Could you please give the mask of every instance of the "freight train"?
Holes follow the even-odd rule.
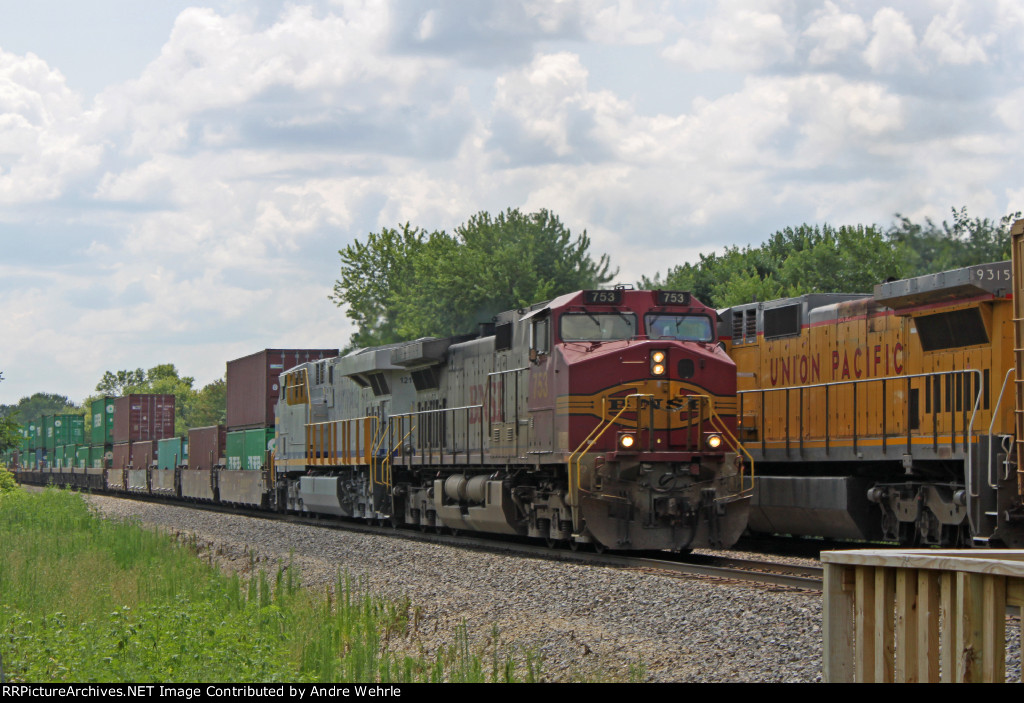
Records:
[[[1022,302],[1024,219],[1012,227],[1013,260],[876,284],[873,295],[818,294],[740,305],[721,311],[720,335],[739,372],[739,435],[759,468],[750,521],[751,531],[941,546],[982,545],[1024,547],[1024,514],[1019,456],[1024,411],[1021,396]]]
[[[730,547],[745,530],[753,487],[752,467],[737,440],[736,367],[717,340],[716,313],[684,292],[617,289],[580,291],[529,307],[499,314],[477,334],[443,339],[430,338],[358,350],[342,356],[320,353],[272,371],[266,353],[252,357],[260,373],[231,374],[244,360],[228,363],[228,424],[232,426],[232,407],[255,410],[255,444],[266,449],[234,463],[223,458],[230,433],[219,427],[193,429],[168,466],[156,446],[114,466],[109,457],[91,466],[20,462],[20,481],[65,484],[129,493],[160,494],[191,500],[247,505],[275,511],[356,518],[418,528],[517,535],[575,547],[684,550],[704,546]]]

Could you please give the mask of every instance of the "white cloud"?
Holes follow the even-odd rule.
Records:
[[[62,194],[71,180],[94,167],[101,156],[102,147],[86,140],[83,129],[84,115],[77,95],[68,88],[63,75],[32,54],[17,56],[0,49],[0,203],[17,203],[52,199]]]
[[[693,70],[762,70],[774,65],[789,63],[793,58],[795,51],[795,39],[780,13],[769,11],[780,3],[735,1],[715,5],[719,9],[714,15],[686,25],[681,38],[663,51],[663,56]]]
[[[864,59],[875,73],[894,73],[907,69],[913,69],[919,67],[919,60],[917,56],[917,40],[912,26],[904,14],[888,7],[877,11],[872,20],[873,36],[863,54]]]
[[[855,13],[844,13],[830,0],[826,0],[822,9],[814,13],[814,20],[804,32],[804,36],[816,40],[815,46],[810,52],[808,59],[812,65],[828,64],[837,60],[863,45],[867,38],[867,28],[862,18]]]
[[[974,63],[987,63],[987,56],[983,45],[992,42],[992,37],[984,38],[968,35],[964,27],[964,22],[960,15],[964,8],[958,5],[952,5],[946,15],[934,17],[928,26],[922,41],[922,46],[934,52],[940,64],[967,65]]]
[[[32,55],[0,54],[0,217],[21,248],[7,249],[0,270],[4,309],[16,309],[5,353],[3,393],[34,392],[52,368],[22,388],[13,379],[36,362],[34,348],[86,349],[60,358],[67,377],[87,375],[91,386],[107,368],[144,366],[170,360],[198,378],[223,374],[223,361],[265,346],[343,346],[349,322],[325,298],[337,274],[336,250],[369,231],[405,223],[449,230],[479,210],[550,208],[575,232],[588,229],[595,253],[609,252],[627,282],[728,244],[759,243],[776,228],[805,221],[886,222],[893,212],[942,216],[961,204],[986,217],[1024,199],[1014,161],[1024,130],[1024,94],[1017,79],[1024,14],[1019,3],[1001,2],[981,8],[955,0],[893,8],[834,0],[817,2],[638,3],[627,0],[546,0],[408,3],[354,0],[297,5],[195,7],[181,13],[152,62],[130,82],[110,86],[86,106],[57,69]],[[28,290],[13,290],[15,275],[28,279]],[[44,249],[69,252],[57,263]]]

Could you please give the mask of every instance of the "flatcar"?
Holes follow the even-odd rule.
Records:
[[[1024,525],[1017,445],[1022,433],[1014,417],[1020,417],[1019,368],[1021,302],[1020,249],[1024,233],[1024,220],[1013,227],[1014,260],[877,284],[872,295],[817,294],[737,306],[721,311],[720,334],[739,371],[739,435],[759,467],[750,521],[751,531],[941,546],[982,545],[1024,546]]]

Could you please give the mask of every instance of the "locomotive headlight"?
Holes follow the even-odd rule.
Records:
[[[651,373],[655,376],[663,376],[666,372],[666,351],[658,350],[651,353],[650,362]]]
[[[709,434],[706,438],[707,445],[711,449],[718,449],[722,444],[723,439],[721,435],[715,434]]]
[[[636,436],[632,433],[625,432],[619,433],[618,440],[619,448],[623,450],[631,450],[634,446],[636,442]]]

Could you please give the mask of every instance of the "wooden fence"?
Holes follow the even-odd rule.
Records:
[[[823,553],[824,579],[824,679],[830,682],[1005,682],[1007,608],[1024,606],[1024,550],[858,550]]]

